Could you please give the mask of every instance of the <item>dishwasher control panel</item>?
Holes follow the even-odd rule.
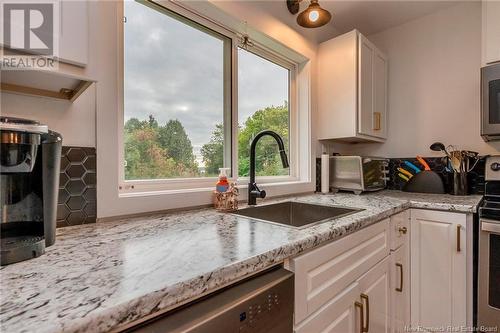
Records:
[[[275,317],[280,316],[281,304],[281,300],[287,298],[287,295],[281,295],[279,290],[272,290],[260,296],[249,305],[246,311],[240,313],[239,317],[240,323],[239,332],[263,332],[268,328],[269,322],[278,319]]]

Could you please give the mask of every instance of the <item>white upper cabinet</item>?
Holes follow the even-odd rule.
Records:
[[[482,61],[484,65],[500,61],[500,1],[484,0],[482,2]]]
[[[336,140],[352,142],[365,141],[383,142],[387,137],[387,57],[372,43],[356,30],[350,32],[320,44],[319,51],[319,107],[318,138],[322,140]]]
[[[64,62],[81,67],[85,67],[88,62],[88,23],[89,19],[88,10],[88,1],[75,1],[59,0],[60,22],[59,61]]]
[[[58,46],[54,55],[57,60],[57,67],[25,70],[7,71],[2,73],[1,91],[4,92],[63,100],[75,101],[94,81],[89,74],[88,64],[89,52],[89,6],[93,4],[89,1],[58,0],[54,9],[54,14],[58,19],[59,24],[53,25],[57,32],[55,42]]]

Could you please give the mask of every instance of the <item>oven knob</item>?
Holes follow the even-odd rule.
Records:
[[[494,163],[492,163],[490,167],[491,169],[491,170],[495,171],[499,171],[500,169],[500,163],[496,162]]]

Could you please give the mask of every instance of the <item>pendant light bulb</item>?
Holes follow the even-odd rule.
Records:
[[[309,13],[309,20],[313,22],[317,21],[319,19],[319,15],[318,11],[314,10],[310,12]]]
[[[297,23],[301,26],[308,28],[314,28],[322,26],[328,23],[331,19],[331,14],[326,10],[320,7],[318,0],[311,0],[309,5],[307,9],[306,9],[297,16]]]

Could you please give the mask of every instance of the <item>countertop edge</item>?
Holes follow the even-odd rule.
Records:
[[[69,316],[64,320],[55,323],[51,326],[40,328],[40,332],[52,333],[57,332],[116,332],[162,314],[221,289],[271,267],[282,263],[287,259],[312,249],[337,240],[407,209],[423,209],[470,214],[476,213],[482,200],[480,196],[461,201],[457,198],[457,203],[452,203],[449,199],[440,201],[438,197],[427,200],[423,197],[410,198],[412,196],[399,192],[378,195],[380,200],[399,200],[392,207],[355,220],[333,226],[328,229],[315,231],[303,237],[239,260],[224,265],[202,273],[193,278],[188,279],[116,304],[107,305],[95,313],[91,311],[83,316]]]
[[[86,332],[90,330],[94,332],[118,332],[124,328],[132,326],[152,317],[156,314],[160,315],[188,303],[195,301],[201,297],[214,292],[253,275],[266,269],[284,262],[284,260],[311,249],[342,238],[368,226],[381,221],[410,207],[410,202],[403,202],[401,205],[387,211],[363,218],[349,225],[339,227],[324,233],[306,237],[288,244],[249,258],[243,261],[238,261],[214,271],[208,272],[195,278],[172,285],[167,288],[146,294],[127,303],[120,304],[84,319],[74,319],[79,322],[69,326],[61,327],[63,332]],[[151,299],[155,299],[155,306],[146,312],[131,311],[139,308],[143,304],[151,303]],[[187,287],[192,290],[195,285],[195,292],[176,298],[172,291],[180,291]],[[96,321],[100,327],[96,331]],[[130,313],[134,313],[136,315],[131,318]],[[168,298],[176,300],[168,302]]]

